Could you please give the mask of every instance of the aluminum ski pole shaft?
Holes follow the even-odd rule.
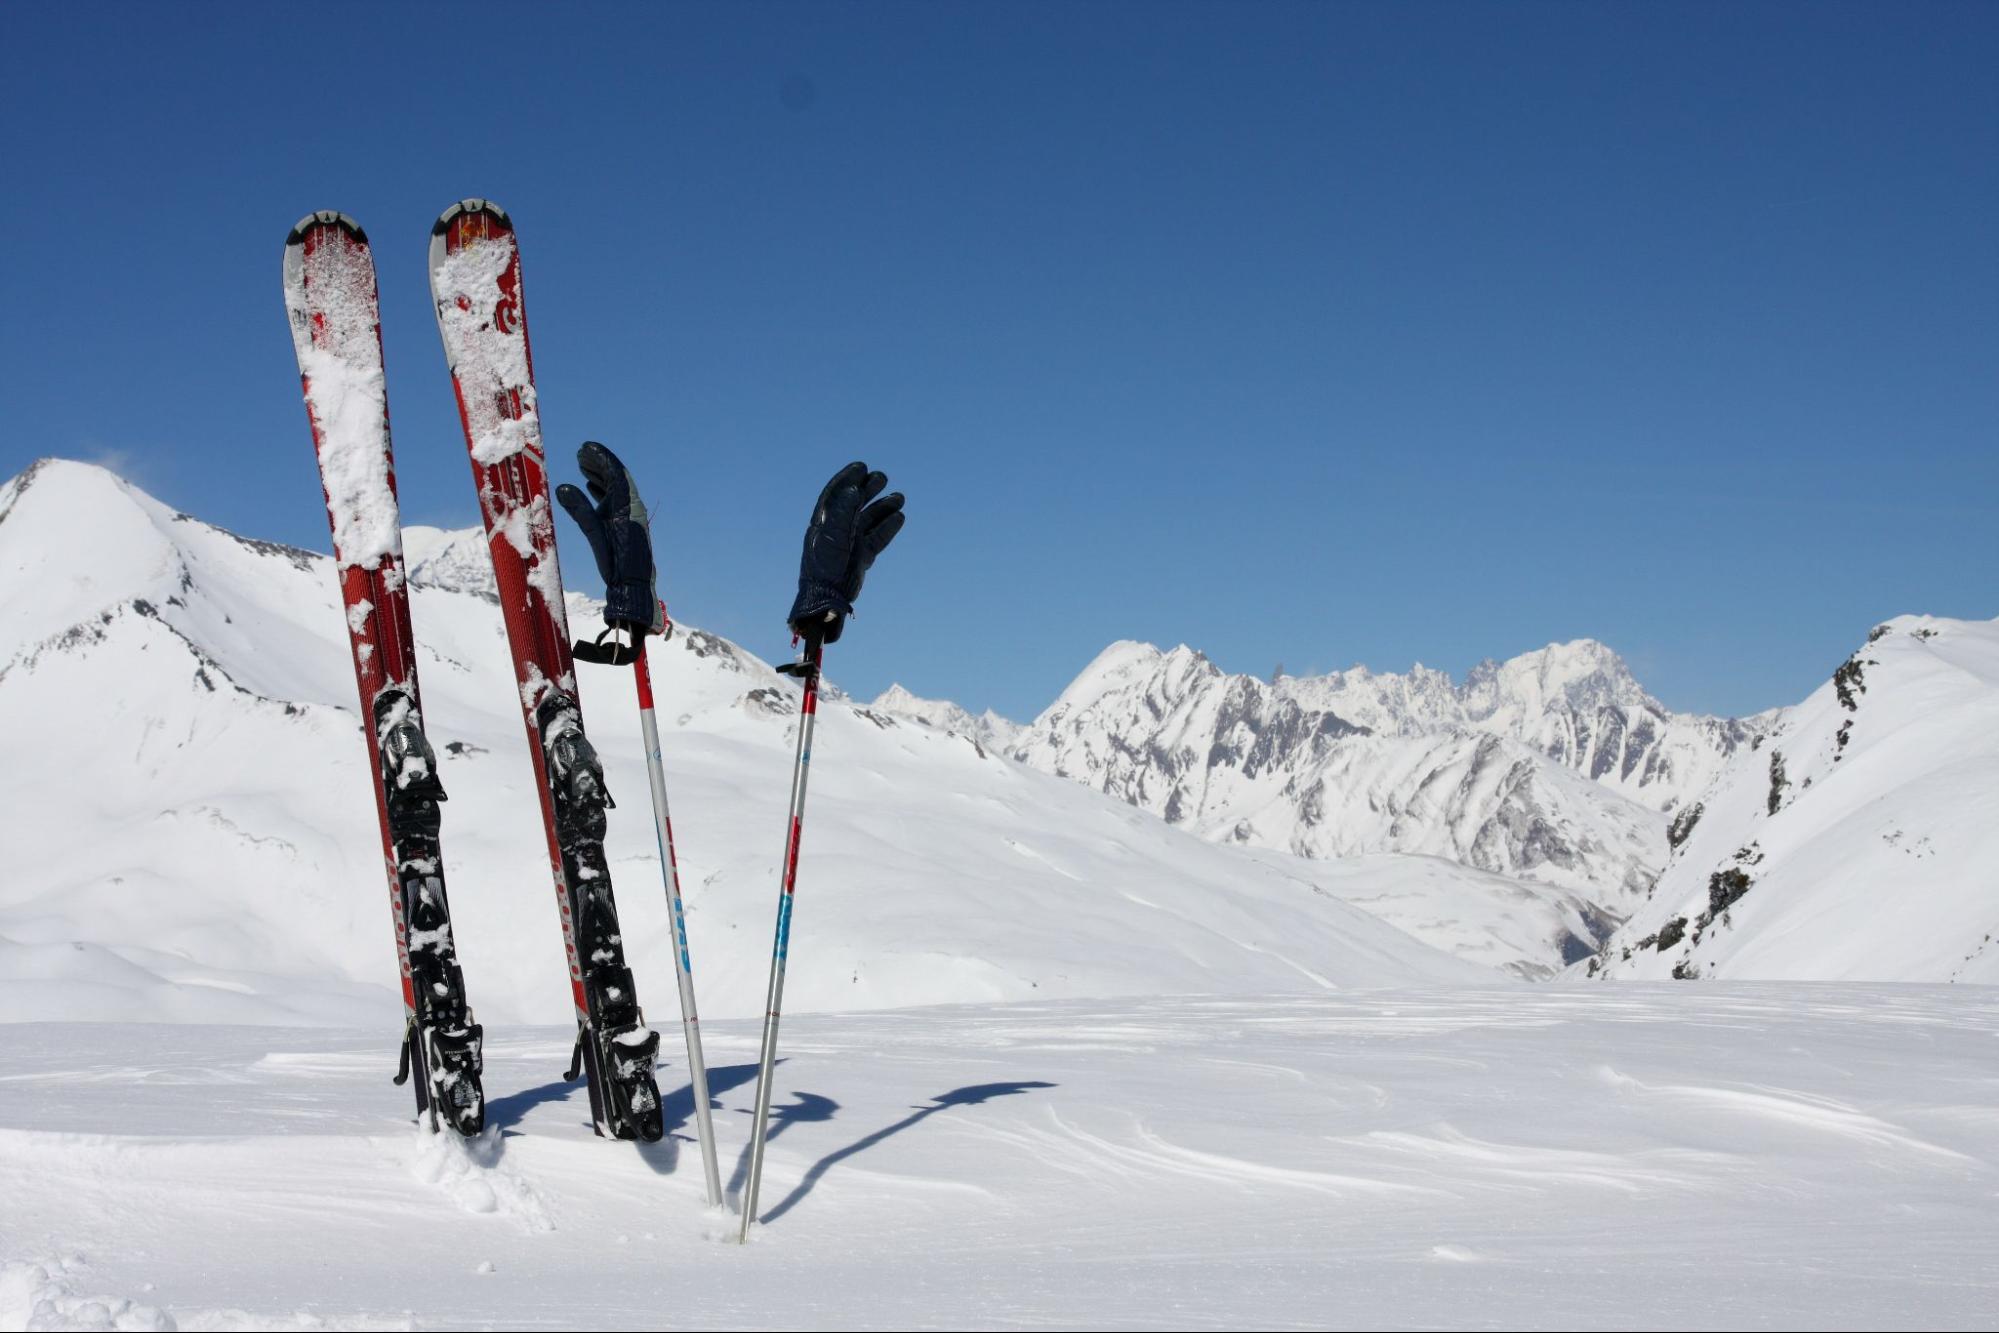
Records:
[[[739,1243],[745,1243],[755,1218],[771,1101],[776,1049],[807,784],[823,645],[809,639],[801,660],[792,671],[802,677],[803,691],[780,895],[762,1041],[748,1175],[742,1203]]]
[[[644,639],[639,636],[633,665],[666,898],[673,930],[673,956],[687,1052],[697,1134],[703,1158],[709,1204],[714,1207],[723,1201],[710,1106],[710,1097],[693,982],[682,897],[680,891],[661,752]]]

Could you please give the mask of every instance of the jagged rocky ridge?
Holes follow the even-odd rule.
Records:
[[[1420,665],[1405,675],[1355,670],[1270,681],[1225,673],[1197,651],[1127,642],[1112,645],[1034,722],[1024,727],[967,717],[961,709],[891,691],[876,706],[980,737],[1037,768],[1082,782],[1211,838],[1324,858],[1390,851],[1437,855],[1475,868],[1579,891],[1589,909],[1589,933],[1557,941],[1568,958],[1587,950],[1645,894],[1667,857],[1665,812],[1679,809],[1772,719],[1735,720],[1670,713],[1641,688],[1619,657],[1599,643],[1584,640],[1477,666],[1462,683]]]

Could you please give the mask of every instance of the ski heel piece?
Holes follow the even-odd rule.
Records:
[[[615,1137],[655,1142],[664,1136],[663,1109],[656,1082],[655,1067],[660,1041],[659,1034],[641,1023],[632,1027],[604,1032],[600,1047],[602,1064],[612,1088],[613,1128]]]
[[[642,1085],[651,1103],[650,1109],[657,1106],[657,1092],[653,1083],[660,1038],[656,1031],[641,1026],[610,1034],[607,1045],[613,1058],[612,1075],[617,1082],[624,1086]],[[640,1098],[634,1097],[635,1110]]]
[[[564,1081],[574,1082],[583,1072],[587,1034],[585,1030],[580,1029],[572,1053],[572,1059],[564,1075]]]
[[[447,1115],[456,1131],[470,1138],[483,1130],[485,1110],[481,1077],[483,1070],[483,1026],[469,1022],[459,1027],[430,1026],[422,1030],[433,1105]]]
[[[655,1141],[664,1135],[663,1112],[654,1074],[660,1036],[647,1027],[637,1001],[630,969],[606,964],[592,969],[585,979],[592,1019],[590,1036],[594,1043],[598,1067],[611,1087],[607,1108],[612,1137]]]
[[[415,1027],[412,1021],[406,1024],[402,1042],[399,1049],[399,1062],[397,1071],[392,1080],[393,1086],[402,1086],[408,1082],[411,1064],[411,1045],[414,1038]]]

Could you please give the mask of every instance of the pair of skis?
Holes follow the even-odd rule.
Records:
[[[438,218],[429,244],[432,292],[486,528],[536,777],[578,1028],[570,1075],[587,1077],[594,1125],[602,1136],[652,1141],[665,1131],[654,1071],[659,1036],[646,1026],[624,950],[603,842],[610,803],[600,762],[584,731],[557,561],[515,234],[506,213],[484,200],[464,200]],[[284,249],[286,302],[322,477],[372,761],[406,1009],[403,1068],[415,1071],[419,1115],[472,1135],[483,1127],[481,1029],[473,1020],[453,945],[438,843],[440,784],[434,753],[424,737],[394,485],[375,276],[366,235],[345,215],[323,211],[300,220]],[[638,678],[695,1098],[711,1202],[721,1201],[681,909],[643,653],[637,655]]]

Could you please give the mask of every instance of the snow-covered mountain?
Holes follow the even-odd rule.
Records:
[[[497,584],[482,528],[448,529],[412,524],[403,527],[404,570],[410,583],[497,598]]]
[[[1711,782],[1734,752],[1777,721],[1775,712],[1739,720],[1670,712],[1642,688],[1621,658],[1602,643],[1584,639],[1477,665],[1462,682],[1418,664],[1405,674],[1372,672],[1363,666],[1311,677],[1281,675],[1267,684],[1250,677],[1227,675],[1185,646],[1166,653],[1149,644],[1122,642],[1108,648],[1032,726],[1045,753],[1063,748],[1055,732],[1077,733],[1077,711],[1136,685],[1157,697],[1161,678],[1167,678],[1166,692],[1187,690],[1190,668],[1198,669],[1200,689],[1239,689],[1238,682],[1264,686],[1265,708],[1335,719],[1322,724],[1326,729],[1403,738],[1465,732],[1513,739],[1619,793],[1662,812],[1672,812]]]
[[[1595,905],[1600,920],[1619,918],[1640,900],[1666,859],[1665,811],[1701,788],[1754,732],[1749,723],[1671,714],[1644,693],[1615,654],[1587,639],[1479,667],[1462,683],[1419,666],[1406,675],[1354,671],[1270,681],[1225,673],[1197,651],[1121,641],[1107,649],[1018,738],[1012,752],[1035,767],[1083,782],[1210,838],[1325,858],[1387,851],[1431,854],[1486,871],[1575,890]]]
[[[1007,752],[1023,730],[1021,725],[1003,717],[989,708],[977,716],[954,702],[924,698],[911,693],[897,682],[875,698],[869,706],[872,710],[971,738],[986,748]]]
[[[1999,982],[1999,624],[1907,615],[1886,623],[1760,743],[1739,752],[1720,779],[1673,822],[1673,859],[1652,896],[1586,970],[1611,977],[1792,978]]]
[[[13,761],[1,775],[0,1017],[289,1021],[391,1017],[397,1010],[385,885],[340,605],[328,557],[235,536],[172,510],[95,466],[45,461],[0,487],[0,719]],[[1424,944],[1342,899],[1430,891],[1434,877],[1462,874],[1466,893],[1489,887],[1454,867],[1392,859],[1339,869],[1208,845],[1124,805],[998,757],[963,738],[838,701],[823,705],[788,996],[799,1011],[1050,997],[1288,990],[1494,976]],[[470,537],[413,531],[410,552],[426,717],[448,791],[442,845],[471,998],[484,1020],[563,1020],[568,993],[539,820],[501,622]],[[683,626],[653,660],[703,1010],[722,1016],[761,1010],[797,707],[795,687],[740,647]],[[617,798],[608,847],[635,967],[659,1017],[672,1011],[668,938],[629,671],[585,667],[580,693]],[[573,623],[595,624],[598,607],[572,597]]]

